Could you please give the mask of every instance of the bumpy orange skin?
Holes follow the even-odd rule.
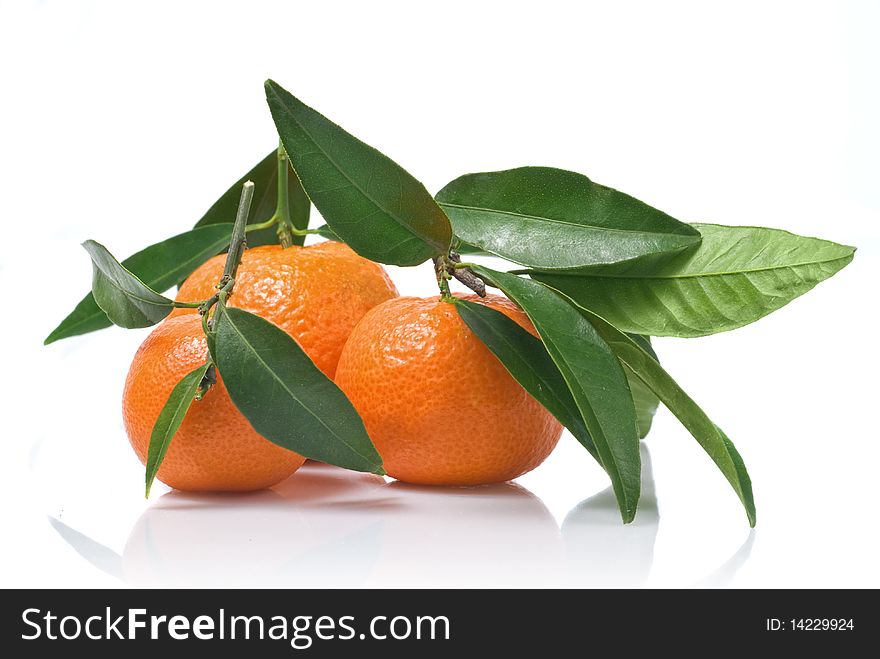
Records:
[[[234,292],[229,299],[229,306],[241,308],[265,318],[291,335],[327,377],[333,377],[342,348],[350,332],[367,311],[378,304],[398,295],[396,288],[381,266],[359,256],[346,245],[335,242],[323,242],[306,247],[261,246],[246,250],[237,274]],[[211,259],[197,269],[180,288],[176,300],[191,302],[208,298],[216,292],[215,286],[224,269],[225,254]],[[177,309],[172,312],[172,317],[195,312],[191,309]]]
[[[561,435],[562,425],[519,385],[460,318],[453,304],[434,298],[401,297],[386,302],[369,311],[352,332],[342,352],[335,379],[361,415],[389,475],[409,483],[443,485],[475,485],[507,481],[534,469],[551,453]],[[485,299],[465,297],[497,309],[534,334],[534,330],[524,313],[504,298],[490,295]]]
[[[304,463],[304,457],[269,442],[255,431],[233,404],[220,377],[202,400],[193,402],[171,443],[157,476],[163,482],[179,490],[196,491],[249,491],[269,487],[288,477]],[[141,462],[145,462],[152,428],[174,385],[190,372],[206,362],[208,352],[199,316],[186,315],[165,320],[147,338],[136,353],[128,374],[123,393],[123,417],[128,437]]]

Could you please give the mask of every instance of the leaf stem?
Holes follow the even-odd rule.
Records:
[[[216,287],[218,291],[211,297],[201,303],[197,308],[203,319],[203,329],[207,333],[213,330],[213,317],[208,317],[213,306],[219,302],[224,300],[232,293],[238,268],[247,245],[246,238],[246,227],[254,192],[254,184],[250,181],[246,181],[243,186],[223,273]]]
[[[234,278],[225,283],[213,296],[199,303],[198,309],[200,314],[205,318],[210,311],[212,307],[221,301],[225,301],[228,296],[231,292],[234,284]],[[210,330],[210,324],[206,327]]]
[[[280,217],[274,214],[271,218],[262,223],[248,224],[246,227],[246,232],[248,232],[270,228],[280,223]],[[316,235],[320,235],[323,233],[318,229],[298,229],[292,225],[288,227],[289,233],[296,236]]]
[[[211,387],[215,385],[217,381],[215,364],[209,359],[208,364],[209,364],[208,368],[194,396],[195,401],[201,401],[210,389]]]
[[[448,301],[452,297],[449,288],[448,280],[454,278],[476,293],[480,297],[486,297],[485,282],[474,274],[470,268],[470,264],[462,264],[460,255],[456,251],[451,251],[445,256],[439,256],[434,258],[435,269],[441,291],[441,297]]]
[[[438,255],[433,258],[436,279],[441,292],[440,300],[447,302],[453,302],[454,300],[449,287],[449,280],[451,277],[448,271],[448,257],[443,255]]]
[[[293,226],[290,216],[288,185],[288,157],[280,139],[277,151],[277,201],[274,216],[278,222],[277,233],[282,246],[286,248],[292,246],[296,228]]]
[[[230,247],[228,252],[222,277],[217,287],[223,289],[230,282],[234,283],[234,279],[246,246],[246,227],[254,192],[254,184],[250,181],[246,181],[243,186],[231,239]]]
[[[278,216],[274,215],[271,218],[262,223],[248,224],[245,229],[247,233],[248,232],[270,228],[276,224],[278,220]]]

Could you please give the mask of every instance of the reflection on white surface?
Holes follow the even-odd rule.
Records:
[[[739,570],[749,559],[754,542],[755,534],[754,528],[752,528],[746,540],[730,558],[711,574],[695,584],[695,587],[704,588],[721,588],[730,585]]]
[[[582,587],[639,587],[644,585],[650,573],[654,556],[654,546],[659,523],[659,516],[650,455],[646,445],[641,445],[642,481],[638,512],[634,521],[623,526],[612,488],[607,489],[583,501],[572,509],[565,518],[562,528],[572,585]]]
[[[96,567],[135,586],[392,587],[620,587],[644,585],[651,571],[659,519],[649,452],[643,447],[643,495],[637,522],[623,526],[610,489],[577,504],[566,517],[561,530],[541,500],[515,483],[473,488],[417,487],[310,463],[295,476],[272,490],[244,495],[197,495],[171,491],[146,510],[130,532],[122,556],[54,518],[49,520],[57,531],[77,552]],[[747,559],[751,536],[743,548],[700,585],[724,585]]]

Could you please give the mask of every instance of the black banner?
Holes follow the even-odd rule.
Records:
[[[54,654],[79,649],[94,657],[113,656],[134,647],[161,652],[163,656],[192,656],[193,651],[213,651],[223,644],[259,657],[292,656],[331,656],[366,650],[388,656],[439,656],[482,648],[521,656],[565,649],[587,653],[602,647],[627,652],[635,647],[701,650],[707,654],[761,648],[826,650],[835,652],[856,648],[877,637],[877,608],[869,603],[874,594],[863,591],[698,591],[399,590],[363,591],[323,590],[178,590],[2,590],[0,646],[7,656],[23,656],[26,651]]]

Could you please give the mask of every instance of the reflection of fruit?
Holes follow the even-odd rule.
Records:
[[[563,555],[558,524],[539,498],[515,483],[503,483],[474,488],[447,489],[394,482],[383,488],[401,504],[397,512],[387,514],[382,530],[382,554],[374,578],[375,585],[401,587],[417,586],[452,588],[558,587],[563,584]]]
[[[564,563],[558,525],[540,500],[514,483],[452,490],[395,483],[385,485],[380,477],[320,465],[306,465],[292,478],[269,491],[250,494],[219,496],[173,492],[164,495],[144,511],[127,540],[122,561],[125,581],[136,587],[291,587],[300,588],[354,587],[554,587],[563,583]],[[89,559],[87,550],[77,549]]]
[[[381,266],[359,256],[346,245],[335,242],[324,242],[306,247],[261,246],[245,251],[236,278],[234,293],[229,299],[229,306],[241,308],[261,316],[288,332],[326,375],[333,376],[343,346],[351,330],[368,310],[380,303],[397,296],[395,287]],[[224,268],[225,254],[211,259],[197,269],[180,288],[176,300],[192,302],[208,298],[216,292],[215,286]],[[171,316],[193,313],[192,309],[176,309]]]
[[[295,477],[270,490],[255,493],[218,495],[171,492],[164,495],[146,510],[130,533],[123,555],[124,578],[129,584],[140,587],[293,587],[362,586],[377,552],[375,533],[363,533],[378,522],[368,502],[379,498],[385,481],[378,476],[313,465],[304,467]]]
[[[502,482],[524,474],[540,464],[554,448],[562,431],[560,424],[512,378],[496,358],[460,319],[454,305],[436,297],[426,299],[407,297],[387,301],[368,312],[352,332],[340,358],[335,380],[360,413],[371,438],[382,456],[388,474],[402,481],[423,484],[469,485]],[[504,298],[492,295],[484,300],[470,295],[469,300],[482,302],[502,312],[528,330],[535,333],[525,314]]]
[[[201,401],[194,401],[171,443],[158,473],[159,480],[177,489],[196,491],[243,491],[260,489],[276,484],[294,472],[304,461],[303,457],[269,442],[256,432],[233,404],[219,376],[218,380]],[[174,385],[195,368],[205,363],[208,353],[199,316],[188,315],[166,320],[149,335],[137,352],[130,368],[123,393],[123,413],[125,425],[131,443],[141,461],[145,462],[152,428]]]

